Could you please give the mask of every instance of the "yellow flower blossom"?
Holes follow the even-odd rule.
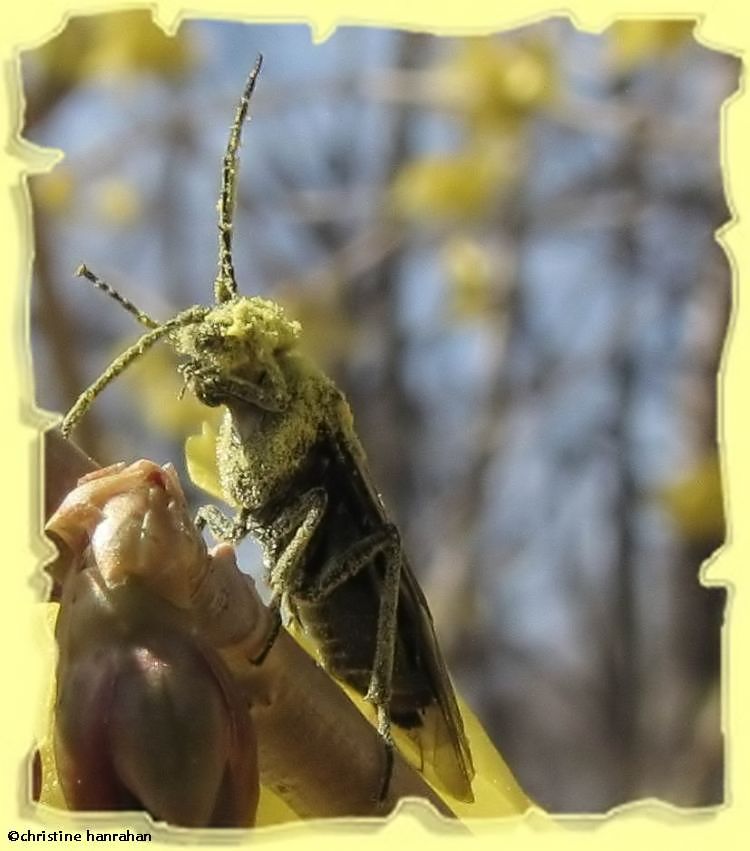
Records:
[[[450,288],[450,312],[456,319],[470,319],[484,315],[492,307],[493,297],[492,265],[486,250],[474,240],[464,237],[454,237],[444,246],[441,257],[447,275]]]
[[[610,55],[612,64],[620,73],[631,71],[641,64],[675,50],[691,36],[695,26],[695,20],[675,19],[671,20],[619,20],[613,23],[607,32],[610,39]]]
[[[35,53],[35,57],[47,75],[53,77],[57,86],[62,87],[108,71],[144,71],[167,77],[179,77],[188,69],[193,58],[193,50],[184,35],[169,37],[154,22],[149,10],[130,10],[126,11],[71,18],[64,29]]]
[[[724,537],[725,527],[721,473],[718,455],[714,452],[701,459],[695,467],[661,490],[659,494],[660,499],[674,523],[686,539],[691,541],[720,540]]]
[[[131,183],[117,179],[111,179],[100,184],[97,199],[97,206],[100,214],[105,221],[114,225],[122,227],[132,225],[137,219],[141,211],[141,203],[139,195]]]
[[[396,176],[392,189],[392,199],[396,211],[405,217],[428,220],[453,219],[477,219],[487,214],[499,190],[507,183],[512,167],[504,153],[489,145],[469,149],[455,154],[430,156],[416,159],[404,165]]]
[[[36,176],[32,179],[31,184],[34,200],[45,212],[53,214],[61,214],[70,209],[75,191],[75,182],[72,171],[59,164],[51,173]]]
[[[476,129],[494,132],[501,130],[510,131],[517,130],[528,116],[553,97],[555,81],[551,52],[542,41],[512,41],[495,37],[476,37],[463,40],[461,49],[453,60],[440,71],[444,88],[457,107],[466,111],[470,124]]]
[[[125,12],[102,15],[97,20],[98,25],[95,42],[89,53],[85,67],[90,75],[103,70],[127,70],[146,71],[167,77],[178,77],[185,73],[192,60],[192,51],[185,37],[169,37],[154,22],[151,13],[146,10],[132,10]]]

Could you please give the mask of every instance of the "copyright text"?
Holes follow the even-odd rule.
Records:
[[[12,842],[118,842],[147,842],[152,840],[151,834],[135,832],[129,829],[118,831],[101,832],[88,829],[82,832],[72,832],[60,830],[27,830],[22,831],[8,830],[7,837]]]

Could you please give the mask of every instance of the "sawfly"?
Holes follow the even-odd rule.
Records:
[[[239,508],[235,518],[226,517],[215,506],[199,509],[197,521],[220,539],[236,542],[251,533],[263,547],[266,579],[273,593],[272,608],[289,614],[315,642],[323,667],[374,705],[387,759],[378,796],[386,795],[393,761],[391,723],[409,732],[446,790],[457,799],[473,801],[471,786],[474,768],[458,705],[438,643],[428,605],[406,559],[400,537],[373,484],[348,404],[338,387],[297,348],[301,328],[274,301],[239,295],[232,258],[232,231],[241,133],[261,65],[261,56],[247,79],[230,131],[220,179],[218,273],[214,283],[214,306],[191,306],[165,322],[156,322],[82,265],[77,272],[110,295],[150,330],[121,354],[79,398],[62,422],[62,433],[67,436],[101,391],[160,339],[169,342],[178,356],[185,385],[205,406],[224,406],[225,413],[217,440],[217,467],[224,496]]]

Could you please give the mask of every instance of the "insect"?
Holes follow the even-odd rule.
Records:
[[[220,539],[236,542],[250,533],[261,542],[274,610],[289,613],[315,641],[325,669],[364,696],[375,707],[378,729],[385,744],[386,766],[378,796],[386,795],[393,761],[391,723],[410,731],[424,750],[431,749],[433,770],[449,792],[459,799],[471,801],[472,759],[457,702],[438,643],[428,605],[408,563],[399,536],[373,484],[347,401],[332,381],[298,350],[299,324],[286,318],[282,308],[270,300],[239,295],[232,259],[232,225],[241,133],[262,61],[260,57],[249,76],[235,114],[223,163],[219,204],[219,256],[213,306],[192,306],[159,324],[83,266],[78,272],[111,296],[150,330],[120,355],[80,397],[63,420],[62,432],[67,436],[101,391],[160,339],[169,342],[182,360],[179,367],[187,388],[206,406],[224,406],[225,414],[217,440],[217,467],[223,492],[239,509],[235,518],[226,517],[215,507],[200,508],[197,519]]]

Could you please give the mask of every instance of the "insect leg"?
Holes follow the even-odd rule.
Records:
[[[313,488],[303,494],[292,506],[288,507],[279,515],[266,533],[267,539],[263,544],[273,555],[269,560],[268,581],[276,596],[281,595],[283,602],[288,602],[288,596],[298,594],[304,577],[304,571],[299,569],[303,564],[308,545],[325,511],[328,499],[324,488]],[[291,533],[293,533],[290,541],[282,546],[280,542]]]
[[[199,509],[196,518],[196,524],[200,530],[208,526],[214,536],[221,540],[238,540],[249,532],[253,532],[263,547],[267,563],[272,565],[267,574],[267,579],[274,593],[269,605],[272,625],[263,647],[257,656],[250,660],[255,665],[261,665],[274,644],[282,625],[281,609],[282,605],[296,617],[291,600],[291,592],[295,587],[295,575],[302,563],[308,543],[324,512],[327,502],[327,495],[321,487],[307,492],[293,505],[280,514],[270,526],[264,528],[254,525],[247,509],[242,509],[233,521],[214,506],[205,506]],[[293,533],[292,541],[284,545],[280,555],[276,555],[281,540]]]
[[[236,543],[249,533],[254,531],[259,538],[259,530],[253,525],[247,509],[241,508],[235,518],[230,518],[214,505],[201,506],[196,513],[195,524],[200,532],[207,526],[214,537],[218,540]],[[272,620],[272,624],[262,649],[257,656],[249,660],[253,665],[261,665],[275,642],[282,624],[278,597],[274,596],[269,605],[269,611]]]
[[[195,524],[200,532],[207,527],[212,534],[217,540],[233,543],[237,543],[245,537],[249,531],[248,527],[249,513],[245,508],[241,508],[234,519],[224,514],[218,507],[211,505],[199,507],[195,519]]]
[[[268,607],[272,620],[272,624],[262,649],[258,655],[249,659],[250,663],[254,665],[261,665],[272,648],[278,636],[282,626],[282,621],[280,609],[280,600],[275,594]]]
[[[397,533],[390,536],[390,544],[386,550],[384,586],[381,596],[377,630],[376,649],[369,687],[364,699],[373,703],[377,712],[378,731],[385,742],[386,756],[386,765],[383,780],[379,794],[379,801],[384,800],[387,794],[393,769],[393,742],[391,734],[390,706],[392,691],[392,680],[397,628],[397,612],[402,560],[402,552]]]
[[[395,526],[389,524],[368,535],[346,549],[342,555],[330,559],[315,582],[311,582],[303,589],[299,588],[294,591],[307,602],[318,602],[331,594],[334,590],[369,564],[380,553],[385,555],[400,554],[401,550],[400,539]]]
[[[364,698],[375,706],[377,714],[377,729],[384,742],[386,761],[383,779],[378,796],[378,801],[383,801],[387,795],[393,768],[393,742],[391,734],[390,706],[392,691],[392,679],[397,627],[397,610],[402,562],[402,551],[399,534],[395,526],[388,524],[351,546],[340,558],[331,560],[312,587],[305,589],[304,600],[315,601],[323,598],[370,563],[376,555],[383,554],[385,563],[385,574],[379,609],[375,653],[368,690]]]
[[[280,370],[276,364],[267,366],[265,379],[263,383],[259,384],[243,380],[236,377],[222,377],[222,390],[229,396],[271,412],[282,412],[289,404],[289,393]]]
[[[203,392],[210,391],[219,399],[234,399],[270,412],[282,412],[288,403],[288,394],[282,380],[272,370],[268,372],[267,386],[261,386],[256,383],[234,377],[223,376],[217,377],[208,369],[185,363],[178,367],[188,386],[192,380],[202,386]]]

